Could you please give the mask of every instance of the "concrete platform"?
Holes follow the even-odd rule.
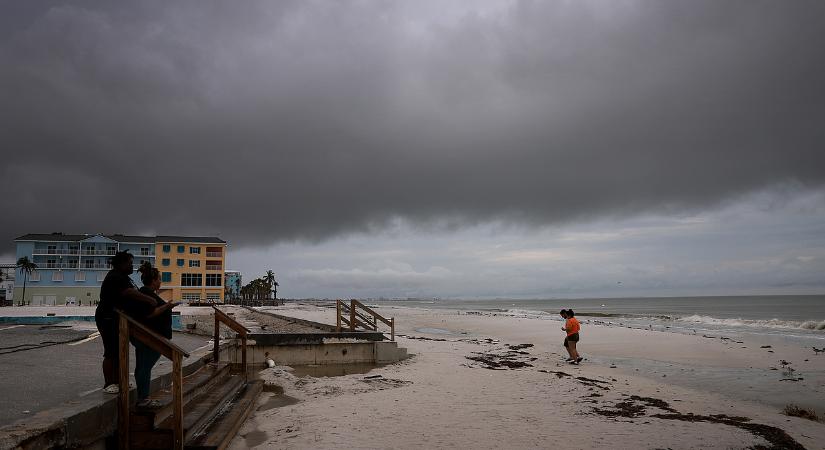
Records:
[[[101,366],[103,346],[100,338],[84,341],[96,329],[93,323],[63,323],[73,325],[69,327],[33,325],[0,325],[0,396],[3,400],[0,410],[0,426],[30,417],[36,413],[59,405],[65,402],[88,398],[102,400],[115,397],[101,392],[103,381]],[[209,338],[176,333],[172,341],[189,351],[207,346]],[[171,371],[171,362],[162,358],[153,370],[153,375]],[[130,368],[134,371],[134,348],[130,349]]]

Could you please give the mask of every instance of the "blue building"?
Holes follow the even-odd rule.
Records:
[[[225,273],[225,295],[227,299],[240,299],[240,289],[242,286],[242,274],[238,271],[231,271],[227,270]]]
[[[16,279],[14,297],[16,301],[22,300],[32,305],[91,305],[98,301],[100,286],[110,267],[108,260],[118,251],[129,250],[134,256],[135,270],[144,261],[148,261],[155,265],[155,237],[115,235],[71,235],[60,233],[50,234],[29,234],[15,239],[17,259],[27,257],[38,266],[31,274],[25,275],[19,267],[14,275]],[[132,276],[134,282],[140,287],[139,273],[135,272]],[[25,300],[22,295],[24,276],[26,280]]]

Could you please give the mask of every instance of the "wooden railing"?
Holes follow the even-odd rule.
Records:
[[[243,372],[244,380],[247,381],[248,374],[247,359],[247,335],[250,331],[239,323],[221,311],[213,305],[215,319],[214,328],[214,334],[213,361],[218,363],[219,359],[220,333],[220,324],[223,323],[231,329],[239,334],[242,344],[242,362],[241,364]]]
[[[355,331],[356,327],[360,327],[369,330],[377,331],[377,326],[379,320],[389,326],[391,330],[391,341],[394,341],[394,318],[387,319],[357,300],[351,300],[349,305],[345,302],[341,300],[336,300],[336,328],[338,332],[342,331],[344,324],[351,331]]]
[[[186,351],[128,316],[120,310],[115,310],[119,316],[119,383],[118,414],[118,441],[120,450],[128,450],[130,443],[130,415],[129,386],[129,337],[134,338],[172,361],[173,432],[174,444],[174,449],[184,449],[183,420],[183,391],[182,360],[189,355]]]

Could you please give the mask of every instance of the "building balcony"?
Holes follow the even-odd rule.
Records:
[[[74,249],[58,249],[38,248],[33,249],[33,255],[78,255],[80,250]]]
[[[219,252],[207,251],[206,254],[207,257],[222,257],[222,252]]]
[[[218,271],[222,270],[222,266],[220,265],[206,265],[206,270],[213,271]]]
[[[84,256],[112,256],[116,254],[116,250],[93,249],[83,249],[82,254]]]

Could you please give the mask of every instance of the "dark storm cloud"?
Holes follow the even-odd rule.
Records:
[[[422,224],[461,224],[495,219],[544,224],[601,215],[706,207],[737,194],[783,182],[819,186],[825,179],[825,57],[825,2],[515,2],[477,12],[447,3],[452,15],[441,14],[442,3],[364,2],[144,2],[4,2],[0,16],[0,188],[7,192],[0,241],[30,232],[139,232],[217,234],[238,244],[300,238],[321,239],[342,232],[378,227],[397,216]]]

